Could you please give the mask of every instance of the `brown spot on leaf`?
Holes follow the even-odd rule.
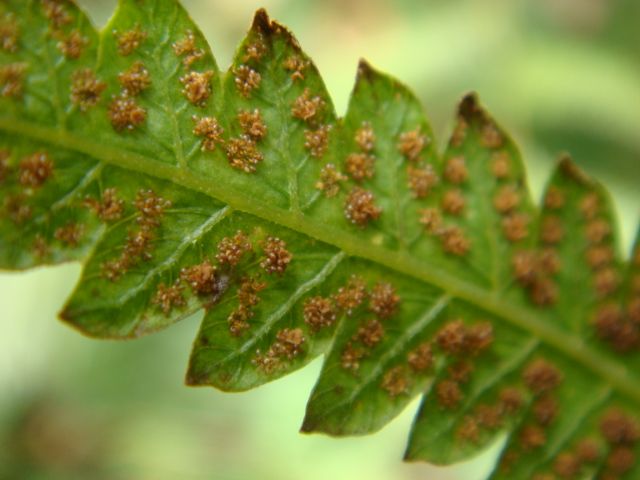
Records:
[[[474,443],[478,443],[479,439],[480,429],[477,420],[472,416],[466,415],[468,416],[463,417],[461,424],[458,427],[456,431],[456,437],[461,440]]]
[[[546,394],[536,399],[532,407],[533,415],[537,423],[542,426],[547,426],[555,419],[558,413],[558,402],[553,396]]]
[[[427,208],[420,211],[420,217],[419,221],[425,228],[428,233],[435,234],[439,232],[441,228],[442,222],[442,218],[441,214],[439,210],[435,208]]]
[[[205,105],[212,92],[211,79],[214,73],[211,69],[204,72],[191,71],[179,78],[183,86],[182,92],[190,103],[201,107]]]
[[[614,254],[613,250],[610,246],[606,245],[598,245],[590,247],[586,250],[586,260],[590,267],[594,270],[599,269],[605,266],[610,264],[614,258]]]
[[[463,195],[460,189],[452,189],[444,192],[442,199],[442,207],[443,211],[449,214],[454,215],[461,215],[465,209],[466,203]]]
[[[501,214],[505,214],[510,212],[517,208],[520,203],[521,199],[520,193],[518,191],[513,185],[505,185],[500,188],[493,199],[493,205],[497,212]]]
[[[0,84],[2,96],[16,98],[21,97],[24,89],[25,74],[27,69],[27,64],[23,62],[18,62],[16,63],[12,63],[0,66]]]
[[[633,445],[640,440],[640,428],[636,420],[632,417],[618,408],[611,408],[603,415],[600,421],[600,431],[608,443],[612,445],[621,445],[628,446]]]
[[[256,169],[256,165],[264,159],[263,155],[257,148],[256,144],[252,138],[244,134],[239,137],[231,138],[226,144],[225,152],[230,165],[234,168],[244,171],[246,173],[253,173]]]
[[[67,59],[78,59],[81,55],[85,47],[88,43],[88,39],[82,36],[79,30],[75,29],[66,36],[62,35],[57,44],[58,49],[60,50]]]
[[[587,224],[585,233],[588,241],[594,244],[600,243],[607,239],[611,233],[611,228],[608,222],[602,219],[598,219],[591,221]]]
[[[400,298],[396,293],[395,288],[389,283],[385,282],[381,282],[374,285],[370,297],[369,309],[380,319],[386,319],[392,316],[396,311]]]
[[[304,146],[314,158],[321,158],[325,153],[328,147],[329,133],[332,129],[332,125],[322,125],[314,130],[304,130],[305,141]]]
[[[436,390],[437,400],[440,406],[447,409],[454,409],[458,407],[462,399],[462,393],[457,382],[445,378],[436,385]]]
[[[357,371],[360,366],[360,362],[367,352],[361,347],[355,346],[350,342],[348,342],[341,355],[341,364],[342,368],[346,370]]]
[[[233,237],[225,237],[221,239],[217,246],[217,251],[216,258],[220,264],[227,264],[233,267],[239,263],[245,253],[252,251],[252,246],[248,238],[245,233],[241,231],[237,231]]]
[[[52,176],[54,165],[52,160],[47,152],[42,151],[38,151],[22,159],[19,164],[19,181],[22,186],[36,188],[40,187]]]
[[[548,215],[543,218],[541,226],[541,239],[546,244],[554,245],[560,243],[564,237],[565,233],[561,219],[557,216],[553,215]]]
[[[446,353],[456,355],[465,351],[466,341],[466,327],[462,321],[458,319],[459,320],[454,320],[447,323],[440,329],[436,336],[437,342],[441,349]]]
[[[103,92],[106,87],[106,83],[97,78],[92,69],[84,68],[74,72],[71,77],[71,93],[70,97],[72,102],[83,112],[97,105]]]
[[[336,196],[340,190],[340,183],[345,181],[348,178],[338,170],[334,164],[329,163],[324,166],[320,173],[320,179],[315,183],[315,188],[324,192],[324,193],[327,198]]]
[[[361,305],[366,298],[368,294],[364,280],[360,277],[352,275],[345,286],[339,288],[337,293],[334,295],[334,299],[339,309],[348,315],[351,315],[356,308]]]
[[[359,148],[364,152],[370,152],[374,149],[375,143],[376,138],[370,123],[365,121],[363,121],[360,128],[355,133],[354,139]]]
[[[405,156],[406,159],[412,162],[416,162],[419,158],[424,148],[429,144],[429,140],[427,136],[421,133],[421,127],[417,127],[416,129],[406,132],[400,134],[397,147],[400,153]]]
[[[235,86],[241,95],[246,98],[249,98],[253,90],[259,88],[261,81],[261,75],[250,67],[246,65],[241,65],[233,69]]]
[[[567,479],[575,478],[580,471],[582,465],[579,458],[575,454],[568,452],[564,452],[559,454],[554,463],[554,467],[553,468],[555,473],[562,478]]]
[[[536,425],[528,425],[523,427],[520,433],[519,438],[521,446],[523,450],[532,450],[540,448],[546,443],[546,436],[544,430],[540,427]]]
[[[206,259],[199,264],[193,265],[189,267],[182,268],[180,272],[180,278],[186,283],[187,283],[194,293],[200,295],[216,293],[217,289],[216,274],[218,269],[208,260]]]
[[[374,161],[375,159],[372,155],[364,153],[352,153],[347,156],[345,163],[345,169],[355,182],[362,182],[363,180],[372,178],[374,174]]]
[[[107,113],[113,128],[118,132],[125,130],[131,131],[143,124],[147,117],[147,111],[137,103],[134,98],[129,97],[125,95],[119,95],[114,97],[109,105]]]
[[[57,30],[73,21],[72,17],[68,12],[63,1],[57,0],[42,0],[41,4],[44,12],[50,24],[50,28],[53,30]]]
[[[470,247],[470,242],[463,232],[461,228],[456,226],[443,228],[439,233],[444,251],[447,253],[458,256],[462,256],[466,254]]]
[[[291,109],[291,112],[294,117],[307,122],[314,121],[326,104],[320,96],[311,96],[310,89],[305,88],[303,92],[294,102]]]
[[[446,164],[443,175],[446,180],[451,183],[458,184],[464,183],[468,177],[468,170],[466,164],[465,158],[462,156],[458,156],[449,159]]]
[[[408,185],[412,191],[415,198],[425,198],[430,191],[438,182],[438,177],[431,166],[429,164],[425,167],[415,167],[412,165],[407,166]]]
[[[522,406],[524,402],[523,395],[519,390],[513,387],[506,387],[500,391],[499,396],[499,402],[501,411],[507,414],[513,414],[518,412]]]
[[[192,132],[195,136],[202,137],[201,151],[214,151],[217,145],[223,145],[224,143],[223,136],[224,130],[220,125],[215,117],[211,117],[207,116],[199,118],[195,114],[192,118],[195,124]]]
[[[54,237],[59,241],[69,247],[73,248],[77,247],[84,233],[84,229],[82,225],[75,223],[70,223],[56,229],[54,233]]]
[[[292,254],[287,249],[286,243],[282,240],[276,237],[269,237],[264,241],[263,248],[265,256],[259,265],[269,274],[274,274],[283,275],[292,259]]]
[[[168,316],[171,311],[174,307],[180,307],[185,305],[185,301],[182,292],[182,286],[177,282],[169,286],[168,286],[161,282],[157,287],[156,292],[152,300],[152,303],[160,308],[165,316]]]
[[[562,374],[556,367],[546,360],[542,358],[538,358],[529,363],[525,368],[522,376],[525,383],[532,392],[537,395],[553,390],[559,386],[563,378]]]
[[[252,139],[257,142],[263,139],[267,132],[267,128],[258,109],[254,109],[253,111],[243,110],[239,112],[237,117],[243,133],[247,135]]]
[[[544,198],[544,204],[545,208],[552,210],[556,210],[560,209],[564,206],[565,202],[565,195],[561,189],[555,186],[550,186],[547,191]]]
[[[321,296],[316,296],[306,299],[303,306],[303,317],[306,324],[309,325],[312,331],[316,332],[323,328],[329,327],[334,324],[337,317],[333,302],[330,298],[325,298]]]
[[[138,49],[140,45],[147,37],[147,33],[141,30],[138,24],[132,29],[121,33],[116,31],[113,32],[116,39],[116,44],[119,54],[123,56],[131,55],[134,51]]]
[[[0,48],[6,52],[11,53],[17,52],[19,45],[19,41],[20,31],[19,26],[13,14],[11,12],[3,15],[0,21]]]
[[[524,240],[529,234],[529,228],[528,228],[530,221],[529,215],[522,213],[513,213],[506,216],[502,221],[502,227],[505,237],[511,242],[518,242]]]
[[[288,57],[283,63],[284,69],[291,72],[290,76],[293,81],[302,80],[305,78],[304,73],[305,69],[310,65],[309,61],[302,58],[298,55],[295,54]]]
[[[372,319],[365,322],[358,330],[357,335],[357,339],[361,342],[368,347],[373,347],[379,343],[383,338],[385,332],[383,325],[377,319]]]
[[[396,397],[400,395],[408,393],[410,386],[410,381],[404,367],[400,365],[398,365],[385,372],[380,386],[392,397]]]
[[[118,74],[118,79],[123,89],[124,96],[136,96],[151,86],[151,79],[148,71],[140,61],[136,61],[129,69]]]
[[[492,154],[491,161],[491,170],[494,177],[499,180],[503,180],[509,177],[511,172],[511,160],[509,154],[505,152],[496,152]]]
[[[375,199],[373,193],[358,187],[354,187],[348,195],[345,202],[344,209],[345,217],[353,224],[362,227],[366,226],[370,221],[378,219],[382,211],[380,208],[375,205]]]
[[[173,43],[172,45],[175,55],[183,57],[182,62],[185,68],[191,68],[192,64],[203,57],[204,57],[205,51],[196,47],[196,38],[192,31],[187,31],[183,38]]]
[[[433,358],[432,349],[430,343],[424,342],[408,353],[407,360],[410,367],[417,372],[423,372],[429,370],[433,363]]]
[[[100,201],[89,197],[85,198],[84,203],[90,209],[103,221],[110,222],[118,220],[121,218],[124,207],[124,201],[117,196],[117,192],[115,188],[111,187],[104,190]]]

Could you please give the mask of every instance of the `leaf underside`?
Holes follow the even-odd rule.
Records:
[[[318,71],[289,32],[259,11],[228,72],[220,71],[201,32],[176,0],[122,0],[109,24],[99,33],[73,2],[9,0],[0,3],[0,267],[11,271],[77,260],[84,264],[81,279],[59,317],[87,335],[102,338],[132,338],[161,329],[203,308],[205,313],[190,359],[186,383],[236,391],[253,388],[304,366],[319,354],[326,356],[301,429],[340,436],[366,434],[380,429],[419,394],[422,398],[406,451],[406,459],[449,465],[477,454],[499,439],[506,439],[491,479],[639,478],[640,330],[640,247],[637,240],[628,260],[621,255],[609,194],[565,158],[559,161],[539,207],[531,200],[520,155],[512,141],[470,95],[461,100],[452,137],[441,154],[418,100],[404,85],[361,62],[346,116],[338,119]]]

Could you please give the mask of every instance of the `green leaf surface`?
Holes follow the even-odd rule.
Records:
[[[205,314],[190,357],[186,383],[234,391],[250,389],[300,368],[320,354],[325,357],[320,377],[311,395],[301,430],[336,435],[362,435],[381,429],[417,396],[423,398],[407,445],[406,458],[447,465],[474,456],[498,440],[504,443],[492,479],[638,478],[640,384],[640,238],[628,259],[620,253],[615,218],[607,192],[564,157],[558,164],[539,207],[532,201],[518,148],[470,94],[461,101],[452,138],[441,154],[420,103],[404,85],[361,62],[346,116],[338,118],[319,73],[290,33],[259,11],[228,72],[220,72],[200,30],[176,1],[121,0],[115,15],[100,33],[71,1],[8,1],[0,4],[0,268],[14,270],[69,261],[83,262],[82,278],[59,316],[83,333],[100,338],[132,338],[158,330],[204,308]]]

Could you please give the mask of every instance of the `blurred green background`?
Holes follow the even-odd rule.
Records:
[[[297,434],[306,399],[320,366],[319,362],[287,378],[245,394],[224,394],[211,389],[186,389],[181,382],[199,315],[156,335],[133,342],[90,341],[55,320],[55,315],[79,276],[79,265],[68,266],[0,276],[0,479],[252,479],[266,480],[323,479],[348,480],[482,479],[490,465],[491,454],[464,465],[444,469],[400,463],[416,402],[378,435],[341,440]],[[536,199],[559,151],[569,151],[583,168],[606,184],[614,196],[623,233],[621,248],[628,250],[640,212],[640,1],[634,0],[267,0],[261,1],[183,0],[204,32],[221,66],[227,66],[256,9],[264,5],[272,16],[291,28],[320,69],[340,114],[345,110],[359,57],[406,82],[422,99],[442,145],[449,132],[456,104],[464,92],[475,90],[498,121],[513,134],[524,154]],[[104,24],[114,8],[115,0],[78,0],[98,25]]]

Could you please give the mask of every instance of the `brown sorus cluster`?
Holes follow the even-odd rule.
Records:
[[[293,359],[301,354],[303,345],[306,341],[303,331],[299,328],[284,328],[277,333],[275,342],[269,348],[264,355],[258,350],[255,357],[251,362],[265,373],[269,374],[284,366],[284,361]]]
[[[401,298],[396,293],[396,289],[389,283],[385,282],[381,282],[374,285],[370,295],[369,308],[379,319],[386,319],[392,316],[396,311]]]
[[[168,316],[171,311],[174,307],[180,307],[185,305],[185,300],[182,294],[182,286],[177,280],[174,284],[168,286],[161,282],[157,287],[155,295],[152,299],[152,303],[160,308],[165,316]]]
[[[14,53],[18,50],[19,44],[20,29],[14,16],[11,13],[3,15],[0,19],[0,48],[6,52],[10,53]]]
[[[224,143],[223,137],[224,129],[221,127],[216,118],[207,116],[198,118],[195,114],[192,118],[195,124],[194,128],[192,132],[195,136],[203,137],[201,147],[201,151],[214,151],[217,145],[223,145]]]
[[[26,204],[26,196],[23,194],[18,194],[14,195],[7,195],[4,199],[3,206],[9,217],[15,224],[21,224],[30,218],[32,214],[32,210],[30,206]]]
[[[141,30],[137,24],[133,29],[120,33],[114,30],[113,33],[116,39],[116,44],[119,55],[126,56],[131,55],[134,51],[138,49],[140,45],[147,37],[147,33]]]
[[[90,197],[85,198],[84,204],[92,210],[102,221],[111,222],[118,220],[121,218],[124,208],[124,201],[117,196],[117,192],[115,188],[111,187],[106,189],[102,192],[102,196],[101,200],[97,200]]]
[[[455,184],[459,184],[463,183],[467,180],[468,176],[468,171],[465,158],[462,156],[458,156],[451,158],[447,162],[443,174],[444,178],[449,182]]]
[[[11,168],[9,164],[10,152],[6,149],[0,149],[0,182],[3,182],[8,176],[11,171]]]
[[[254,109],[253,111],[241,110],[238,114],[237,118],[243,133],[247,135],[252,139],[257,142],[263,139],[267,132],[267,128],[258,109]]]
[[[479,439],[480,431],[479,425],[477,421],[473,416],[467,415],[462,420],[456,431],[456,437],[461,440],[474,443],[478,443]]]
[[[252,277],[245,277],[240,280],[240,286],[237,293],[239,305],[236,309],[232,311],[228,317],[229,329],[230,333],[234,336],[239,336],[250,327],[248,320],[254,316],[253,308],[261,301],[258,293],[268,286],[256,278]]]
[[[136,96],[151,86],[151,81],[149,73],[142,62],[136,61],[129,69],[118,74],[118,79],[123,89],[123,94],[126,96]]]
[[[598,337],[606,342],[615,350],[622,353],[636,350],[640,345],[640,322],[634,316],[625,313],[618,305],[611,303],[605,303],[598,308],[592,322]],[[631,309],[628,313],[635,313]]]
[[[383,376],[381,384],[382,389],[386,391],[391,397],[395,397],[404,394],[408,393],[411,383],[404,366],[398,365],[388,370]]]
[[[285,242],[279,238],[275,237],[269,237],[264,241],[263,245],[264,259],[260,262],[260,266],[269,274],[283,275],[292,259],[292,254],[287,250],[287,246]]]
[[[496,179],[501,180],[507,179],[510,175],[511,171],[511,162],[509,154],[505,152],[496,152],[492,154],[491,161],[491,171],[493,175]]]
[[[183,85],[183,93],[189,102],[200,107],[204,106],[211,94],[212,90],[211,83],[211,79],[213,76],[213,70],[208,70],[204,72],[191,71],[180,77],[180,81]]]
[[[551,391],[558,387],[562,381],[563,377],[562,373],[552,364],[543,358],[539,358],[534,360],[526,366],[522,374],[523,381],[528,388],[536,395]]]
[[[407,354],[407,362],[413,371],[418,372],[423,372],[429,370],[433,364],[433,354],[431,344],[428,342],[423,342]]]
[[[561,219],[555,215],[548,215],[543,217],[541,225],[541,238],[544,243],[548,245],[555,245],[561,242],[564,237],[564,228]]]
[[[525,425],[521,430],[519,436],[520,444],[523,450],[528,451],[538,449],[545,445],[547,437],[543,428],[537,425]]]
[[[441,231],[442,221],[442,216],[439,209],[434,208],[428,208],[420,210],[420,217],[419,221],[424,227],[427,232],[431,234],[436,234]]]
[[[237,89],[242,96],[246,98],[249,98],[253,90],[259,88],[261,81],[261,76],[257,71],[246,65],[241,65],[233,69],[234,77],[234,81]]]
[[[412,162],[416,162],[418,161],[423,150],[428,144],[429,140],[427,136],[421,133],[421,127],[417,127],[416,129],[406,132],[400,134],[397,147],[401,154],[408,160]]]
[[[15,63],[12,63],[0,66],[0,84],[2,96],[17,98],[22,95],[24,88],[24,79],[27,68],[27,64],[23,62],[19,62]]]
[[[173,43],[172,47],[176,56],[182,56],[183,58],[182,62],[185,68],[190,68],[193,63],[203,57],[205,54],[204,50],[197,48],[195,36],[191,31],[188,30],[184,38]]]
[[[430,165],[423,167],[415,167],[412,165],[407,166],[408,186],[412,191],[415,198],[425,198],[431,190],[438,182],[438,176]]]
[[[263,155],[257,148],[256,144],[252,138],[245,134],[244,134],[239,137],[231,138],[226,144],[225,152],[229,162],[232,167],[243,171],[247,173],[253,173],[256,169],[256,165],[264,159]]]
[[[315,183],[315,188],[324,192],[324,193],[327,198],[336,196],[340,190],[340,183],[345,181],[348,178],[338,170],[334,164],[329,163],[323,167],[320,173],[320,179]]]
[[[245,54],[243,57],[243,61],[247,62],[252,61],[260,61],[262,57],[266,54],[267,50],[264,40],[261,34],[258,34],[254,40],[246,46],[245,50]]]
[[[548,189],[545,195],[544,200],[544,205],[546,209],[553,210],[557,210],[562,208],[565,204],[565,195],[561,189],[556,186],[551,185]]]
[[[517,389],[513,387],[506,387],[500,391],[499,395],[499,399],[500,409],[504,412],[508,414],[513,414],[519,411],[524,403],[524,398],[522,393]]]
[[[467,133],[469,126],[466,120],[462,115],[458,115],[456,123],[454,127],[450,141],[451,146],[456,147],[456,148],[460,147],[466,138]]]
[[[180,272],[180,277],[191,289],[195,294],[202,295],[217,293],[217,283],[216,279],[217,269],[207,258],[199,264],[193,265],[189,267],[182,268]]]
[[[84,68],[85,69],[76,70],[72,75],[71,79],[72,83],[71,88],[71,101],[83,112],[98,104],[101,96],[106,87],[106,83],[98,79],[92,69]]]
[[[511,185],[505,185],[500,187],[493,199],[493,205],[497,212],[501,214],[506,214],[517,208],[521,200],[520,194],[517,188]]]
[[[81,34],[76,28],[66,36],[62,35],[57,44],[58,49],[60,50],[67,59],[78,59],[81,55],[85,47],[88,43],[88,40],[84,37]]]
[[[444,228],[437,232],[441,240],[442,246],[445,252],[457,256],[462,256],[466,254],[470,247],[470,242],[460,227],[454,226],[450,227]]]
[[[364,152],[370,152],[374,149],[375,143],[376,138],[370,123],[366,121],[363,121],[360,128],[355,133],[354,139],[359,148]]]
[[[224,237],[218,244],[216,258],[220,264],[226,264],[232,267],[236,266],[240,261],[245,253],[252,251],[252,246],[246,234],[241,231],[237,231],[233,237]]]
[[[604,413],[600,421],[600,431],[608,445],[609,449],[605,461],[605,470],[603,478],[617,478],[629,472],[637,464],[637,457],[635,452],[638,441],[640,438],[640,429],[638,425],[637,420],[621,410],[617,408],[612,408]]]
[[[44,238],[39,234],[37,234],[34,239],[32,246],[33,255],[37,258],[41,260],[47,258],[50,254],[50,250],[49,246]]]
[[[54,238],[67,246],[72,247],[77,247],[82,237],[84,230],[83,226],[79,224],[75,223],[70,223],[56,229],[54,233]]]
[[[558,272],[560,266],[558,257],[554,250],[546,249],[540,252],[525,250],[516,252],[512,258],[512,267],[514,275],[519,284],[526,288],[533,303],[539,306],[544,306],[553,304],[557,299],[557,288],[555,284],[549,276]]]
[[[137,103],[134,98],[124,95],[113,96],[107,112],[112,126],[118,132],[125,130],[131,131],[145,122],[147,115],[146,110]]]
[[[330,298],[326,298],[321,296],[315,296],[305,300],[303,307],[303,317],[306,324],[311,328],[312,332],[316,332],[323,328],[329,327],[335,323],[337,316],[333,302]]]
[[[528,214],[524,213],[510,213],[502,218],[502,226],[503,232],[508,241],[515,243],[523,240],[527,238],[529,234],[529,228],[530,218]]]
[[[443,211],[451,215],[461,215],[465,209],[466,203],[463,195],[460,189],[455,188],[450,190],[445,191],[442,197],[441,203]]]
[[[358,276],[352,275],[346,285],[339,288],[337,293],[333,297],[336,304],[339,309],[348,315],[351,315],[364,301],[368,295],[364,279]]]
[[[365,356],[367,352],[363,347],[357,346],[352,343],[354,342],[348,342],[342,352],[341,357],[341,364],[342,368],[346,370],[357,371],[360,366],[360,362]]]
[[[504,140],[502,135],[495,124],[491,121],[486,121],[482,127],[481,132],[480,141],[482,145],[487,148],[499,148],[503,146]]]
[[[141,190],[137,193],[134,204],[138,213],[137,222],[137,227],[129,230],[126,243],[119,257],[113,260],[103,263],[102,268],[104,277],[114,282],[131,268],[141,261],[149,261],[152,257],[153,243],[161,220],[166,210],[171,207],[171,202],[158,196],[150,190]]]
[[[493,342],[493,328],[490,322],[482,322],[469,326],[465,325],[462,320],[456,319],[445,324],[436,335],[436,339],[439,346],[445,353],[452,355],[477,355],[491,346]]]
[[[332,128],[332,125],[322,125],[314,130],[304,130],[305,141],[304,146],[314,158],[321,158],[325,153],[328,146],[329,134]]]
[[[319,96],[314,96],[312,97],[309,89],[305,88],[303,92],[293,103],[291,110],[293,117],[297,118],[306,122],[315,121],[323,108],[324,108],[325,104],[324,100]]]
[[[370,221],[378,219],[382,211],[380,208],[375,205],[375,201],[373,193],[358,187],[354,187],[348,195],[345,202],[344,211],[345,217],[353,224],[362,227],[366,226]]]
[[[363,180],[372,178],[374,174],[374,162],[375,158],[371,155],[364,153],[352,153],[347,156],[345,163],[345,170],[351,177],[351,178],[357,182],[362,182]]]
[[[436,384],[436,394],[439,405],[447,409],[454,409],[458,407],[463,397],[462,392],[458,383],[449,379],[445,379]]]
[[[41,4],[44,12],[50,24],[50,28],[53,30],[57,30],[73,21],[73,19],[66,9],[64,3],[58,0],[42,0]]]
[[[361,342],[366,346],[371,348],[377,345],[382,339],[385,333],[384,328],[380,321],[374,319],[370,319],[361,326],[359,327],[355,338]]]
[[[36,188],[40,187],[50,178],[53,173],[54,164],[48,153],[43,151],[38,151],[20,160],[19,167],[19,180],[20,184],[26,187]]]
[[[292,72],[290,76],[293,81],[300,80],[304,80],[304,71],[311,63],[307,60],[302,58],[298,55],[294,54],[286,59],[283,63],[283,67],[288,71]]]

